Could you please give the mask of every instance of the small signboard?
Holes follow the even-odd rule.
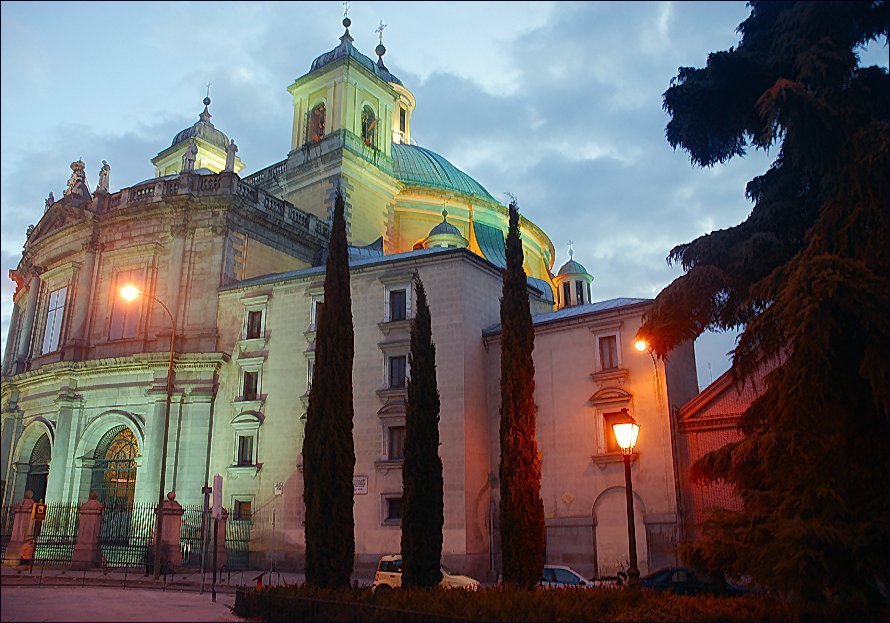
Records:
[[[47,507],[46,503],[35,503],[32,507],[32,511],[31,516],[32,520],[38,521],[40,522],[44,521],[46,517]]]
[[[354,476],[353,481],[354,495],[364,495],[368,493],[368,476]]]
[[[283,482],[276,482],[274,485],[274,495],[279,496],[283,495]]]

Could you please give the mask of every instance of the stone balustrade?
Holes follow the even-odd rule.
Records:
[[[285,226],[289,226],[307,233],[311,236],[326,241],[329,234],[329,227],[327,223],[289,203],[251,185],[260,181],[267,175],[279,174],[287,170],[287,161],[283,161],[241,181],[236,174],[228,172],[207,175],[183,173],[174,179],[154,179],[106,196],[100,206],[101,210],[106,212],[133,209],[162,201],[173,196],[188,195],[202,197],[234,194],[245,200],[253,208]]]

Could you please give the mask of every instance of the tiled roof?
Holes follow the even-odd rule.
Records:
[[[533,325],[537,326],[572,318],[644,303],[650,303],[653,299],[625,298],[617,298],[593,303],[569,307],[556,311],[532,316]],[[482,335],[491,335],[500,333],[502,324],[498,323],[484,330]]]

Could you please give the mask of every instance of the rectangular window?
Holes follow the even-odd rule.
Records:
[[[251,501],[234,500],[233,519],[238,520],[249,520],[251,517]]]
[[[563,290],[564,306],[571,306],[571,287],[570,282],[563,282]]]
[[[404,107],[400,107],[400,111],[399,126],[400,132],[405,133],[406,131],[406,120],[407,112]]]
[[[402,518],[402,497],[387,497],[385,500],[385,522],[400,522]]]
[[[403,424],[399,426],[391,426],[387,428],[387,440],[388,460],[404,460],[404,448],[406,428]]]
[[[115,279],[109,340],[133,338],[137,336],[138,326],[140,315],[140,309],[143,304],[143,297],[138,297],[132,301],[125,301],[119,296],[120,288],[130,283],[140,290],[143,286],[143,269],[118,272]]]
[[[585,297],[584,296],[584,282],[580,281],[576,281],[576,300],[578,305],[584,304]]]
[[[607,413],[603,414],[605,448],[606,452],[613,453],[621,452],[621,449],[616,439],[611,425],[627,421],[627,414],[622,412],[616,412],[614,413]]]
[[[389,295],[390,321],[394,321],[405,320],[407,317],[407,301],[406,290],[390,290]]]
[[[314,372],[314,360],[309,360],[307,368],[308,368],[307,388],[306,393],[308,394],[311,390]]]
[[[404,388],[406,385],[406,376],[407,356],[403,355],[389,357],[389,367],[388,387],[393,388]]]
[[[317,296],[313,296],[310,305],[310,325],[309,330],[313,331],[317,330],[318,324],[324,305],[323,297]]]
[[[244,371],[243,373],[242,396],[243,400],[257,400],[258,396],[258,387],[259,371]]]
[[[617,368],[618,366],[617,339],[615,335],[599,337],[599,345],[601,369],[605,370]]]
[[[590,285],[590,283],[588,283],[587,286],[587,297],[588,303],[591,303],[592,301]]]
[[[246,339],[254,339],[262,337],[262,327],[263,313],[260,309],[256,311],[248,311],[247,318]]]
[[[51,292],[49,296],[42,348],[41,353],[44,354],[57,350],[59,346],[67,292],[67,287],[63,287]]]
[[[253,452],[254,442],[254,437],[251,435],[238,435],[238,442],[237,465],[242,466],[249,466],[254,464]]]

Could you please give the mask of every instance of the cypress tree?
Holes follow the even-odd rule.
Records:
[[[436,377],[435,347],[431,333],[431,317],[423,283],[415,273],[415,289],[417,297],[417,308],[411,331],[410,373],[407,388],[406,426],[403,471],[403,509],[401,541],[401,551],[403,559],[403,582],[404,586],[435,587],[441,579],[442,528],[444,523],[442,462],[438,453],[440,400]]]
[[[509,207],[509,229],[506,241],[506,266],[500,312],[502,329],[500,435],[500,531],[504,582],[528,589],[539,582],[543,574],[545,539],[543,504],[540,494],[541,482],[541,469],[536,440],[536,408],[534,400],[534,365],[533,360],[534,334],[529,304],[527,280],[523,267],[524,257],[520,235],[518,207],[514,198]]]
[[[888,365],[890,304],[887,179],[890,82],[885,67],[859,67],[858,48],[869,42],[886,45],[888,22],[886,3],[879,2],[751,2],[751,15],[737,28],[742,37],[738,47],[710,54],[705,68],[683,67],[664,95],[664,107],[671,116],[665,135],[672,146],[685,148],[694,164],[708,167],[745,153],[746,146],[777,151],[771,168],[746,186],[754,207],[745,222],[673,248],[668,261],[680,262],[686,272],[658,295],[641,331],[661,354],[708,329],[744,328],[733,354],[733,374],[740,385],[763,365],[774,367],[757,398],[738,421],[743,438],[706,455],[693,466],[693,477],[702,482],[723,481],[733,484],[743,503],[742,512],[720,512],[702,527],[702,539],[685,547],[685,557],[714,571],[750,576],[761,585],[804,604],[844,604],[843,617],[869,616],[886,605],[888,534]]]
[[[313,586],[332,588],[347,588],[350,584],[355,549],[353,503],[353,479],[355,460],[353,436],[353,381],[354,330],[351,309],[350,281],[343,198],[339,189],[336,196],[331,229],[324,287],[325,303],[318,318],[313,379],[310,392],[303,449],[306,559],[306,582]]]

